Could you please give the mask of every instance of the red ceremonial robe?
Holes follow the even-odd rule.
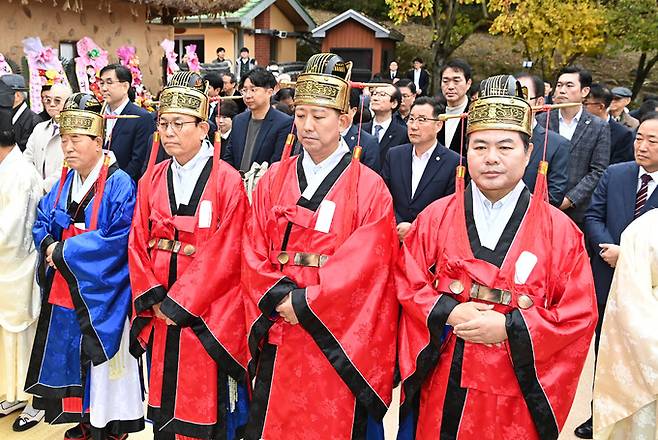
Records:
[[[306,186],[301,157],[297,156],[276,164],[261,178],[254,194],[252,209],[243,240],[243,267],[242,276],[249,333],[250,374],[257,371],[245,439],[364,439],[368,415],[380,421],[390,404],[395,360],[395,341],[399,307],[392,286],[392,273],[398,246],[396,237],[391,197],[382,179],[372,171],[346,154],[322,183],[310,200],[300,197]],[[291,291],[293,306],[300,325],[288,325],[274,309]],[[327,201],[335,202],[335,210],[328,234],[315,229],[316,221]],[[299,252],[326,255],[326,261],[318,267],[297,265],[296,256]],[[272,190],[279,169],[284,174],[281,193]],[[346,217],[346,206],[353,206],[352,219]],[[290,257],[287,263],[280,258],[282,250]]]
[[[596,307],[593,282],[582,234],[566,215],[539,198],[533,198],[525,188],[494,251],[481,247],[472,214],[472,194],[469,186],[461,202],[458,194],[436,201],[420,214],[405,239],[396,277],[398,297],[403,307],[399,331],[399,359],[403,388],[401,420],[411,413],[417,416],[415,439],[499,440],[504,439],[556,439],[569,413],[596,322]],[[508,339],[499,345],[491,346],[467,342],[455,336],[446,322],[449,314],[458,303],[471,300],[470,294],[473,283],[512,292],[510,305],[495,304],[495,310],[505,314]],[[521,266],[532,269],[524,283],[520,278]]]
[[[137,356],[144,351],[152,337],[148,416],[154,423],[154,429],[200,438],[226,438],[227,421],[226,400],[228,376],[244,384],[246,377],[246,333],[243,302],[240,293],[240,260],[241,234],[248,205],[240,175],[222,160],[218,165],[216,186],[212,184],[211,171],[213,159],[209,158],[201,174],[188,204],[176,206],[170,160],[157,164],[148,182],[148,175],[140,181],[133,225],[129,245],[129,264],[134,306],[131,331],[132,338],[131,351]],[[159,249],[156,242],[161,239],[175,240],[181,243],[178,252]],[[178,325],[168,327],[164,320],[155,318],[152,306],[161,302],[161,311]],[[144,185],[148,185],[148,200]]]

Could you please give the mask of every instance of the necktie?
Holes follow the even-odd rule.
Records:
[[[52,125],[53,129],[53,134],[51,135],[56,136],[58,133],[59,135],[59,124],[54,122],[53,123]]]
[[[379,142],[381,140],[380,135],[380,134],[383,128],[381,125],[375,125],[374,128],[375,131],[374,132],[375,138],[376,136]]]
[[[634,219],[639,218],[640,214],[646,203],[648,192],[648,185],[652,178],[649,174],[645,174],[640,177],[641,181],[640,189],[638,191],[636,197],[636,201],[634,215]]]

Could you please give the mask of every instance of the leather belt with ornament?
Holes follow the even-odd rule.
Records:
[[[290,252],[282,251],[277,256],[278,262],[283,265],[290,264],[298,266],[313,267],[322,267],[328,260],[329,256],[315,253],[297,252]]]
[[[469,296],[471,298],[503,305],[512,305],[513,295],[510,291],[484,286],[476,283],[472,283]],[[527,309],[533,305],[534,301],[528,296],[522,293],[516,300],[518,307],[522,309]],[[464,290],[464,286],[460,280],[451,280],[448,285],[448,290],[456,295],[460,295]],[[438,279],[436,279],[434,285],[438,290],[440,284]]]
[[[160,250],[166,251],[174,253],[181,253],[187,256],[193,255],[196,251],[195,246],[175,240],[166,239],[162,238],[158,239],[152,238],[148,243],[149,249],[156,248]]]

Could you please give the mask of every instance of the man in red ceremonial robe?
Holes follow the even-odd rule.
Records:
[[[351,65],[334,54],[319,54],[312,56],[296,84],[295,103],[295,122],[303,151],[299,156],[290,157],[291,140],[287,143],[282,161],[274,165],[259,181],[253,197],[252,211],[243,238],[243,269],[242,276],[249,333],[250,373],[256,376],[245,439],[283,439],[290,440],[383,438],[382,419],[391,400],[395,355],[395,341],[399,307],[392,286],[392,270],[398,248],[391,198],[382,179],[358,160],[358,151],[354,158],[339,133],[348,127],[349,79]]]
[[[522,97],[520,85],[511,77],[504,75],[483,80],[480,98],[471,105],[468,115],[468,168],[473,182],[463,191],[463,166],[458,169],[456,194],[436,201],[419,215],[403,245],[397,280],[398,297],[403,307],[398,346],[403,393],[399,439],[521,440],[557,439],[570,410],[597,319],[593,281],[581,232],[567,216],[547,203],[546,162],[542,162],[534,197],[521,180],[531,154],[531,107]]]
[[[239,173],[219,159],[219,146],[214,147],[205,139],[209,127],[207,121],[208,106],[207,83],[193,72],[176,73],[160,98],[158,129],[165,151],[173,158],[154,166],[158,145],[153,146],[147,172],[139,183],[137,204],[129,244],[129,258],[134,310],[131,331],[133,339],[131,350],[136,356],[148,349],[151,361],[148,414],[154,425],[155,440],[193,438],[233,440],[240,437],[248,414],[246,376],[246,334],[243,302],[240,293],[240,261],[241,235],[248,204]],[[190,103],[199,103],[198,108],[191,108]]]

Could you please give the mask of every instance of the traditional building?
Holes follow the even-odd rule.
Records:
[[[240,47],[248,47],[252,58],[256,58],[259,64],[266,65],[271,62],[281,63],[297,61],[297,40],[316,26],[315,22],[297,0],[250,0],[235,12],[221,15],[198,15],[175,18],[175,38],[177,42],[177,53],[184,53],[184,46],[195,43],[200,61],[208,63],[216,59],[216,49],[223,46],[226,50],[226,58],[234,61],[239,55]]]
[[[352,78],[358,80],[369,80],[373,74],[387,69],[390,62],[396,59],[395,56],[396,42],[401,41],[405,38],[401,33],[385,27],[362,14],[354,10],[350,9],[312,30],[313,38],[322,39],[322,51],[335,53],[354,63]]]
[[[0,0],[0,29],[4,30],[0,51],[10,60],[20,65],[23,55],[23,39],[30,37],[39,37],[44,45],[59,49],[60,58],[73,59],[76,55],[76,42],[87,35],[109,53],[111,62],[117,62],[116,49],[125,45],[136,46],[145,85],[156,92],[161,85],[163,52],[159,45],[162,40],[174,38],[173,17],[201,11],[212,13],[222,13],[238,9],[244,4],[244,0],[140,0],[136,1],[120,0],[51,0],[40,1],[34,0]],[[161,17],[158,24],[152,22],[155,17]]]

